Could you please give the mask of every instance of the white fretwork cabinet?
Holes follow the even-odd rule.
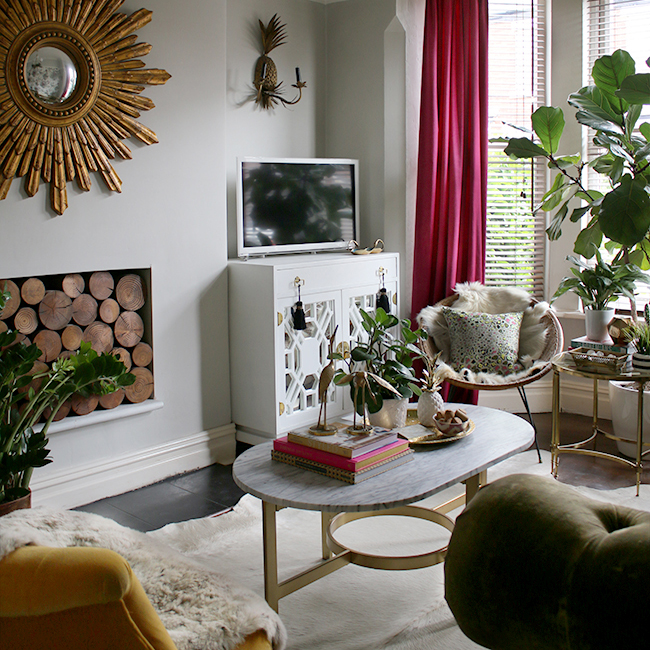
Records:
[[[318,387],[321,370],[328,364],[329,338],[336,328],[335,347],[339,349],[363,336],[360,309],[374,313],[377,291],[385,285],[393,313],[398,314],[399,258],[397,253],[354,255],[347,253],[283,256],[231,261],[229,265],[229,325],[232,416],[239,440],[253,444],[278,437],[295,428],[317,422],[319,410]],[[328,393],[327,420],[331,422],[338,416],[353,410],[348,387],[336,387],[332,384]],[[305,330],[293,329],[292,309],[298,298],[298,281],[307,325]]]

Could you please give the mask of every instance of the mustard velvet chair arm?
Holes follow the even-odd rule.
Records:
[[[90,648],[94,650],[177,650],[140,584],[126,560],[116,553],[107,549],[88,547],[56,548],[29,546],[18,549],[0,561],[0,636],[3,646],[14,650]]]

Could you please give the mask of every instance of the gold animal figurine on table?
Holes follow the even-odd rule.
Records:
[[[338,328],[338,324],[332,334],[328,337],[329,343],[329,350],[328,357],[330,361],[323,369],[320,376],[318,389],[318,393],[320,404],[319,416],[317,425],[310,427],[310,432],[319,435],[332,435],[337,432],[337,427],[333,425],[328,425],[326,421],[327,393],[335,373],[334,360],[332,357],[335,337]]]

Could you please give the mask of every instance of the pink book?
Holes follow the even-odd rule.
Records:
[[[288,441],[287,436],[274,440],[273,448],[278,451],[350,471],[358,471],[382,460],[408,449],[408,441],[400,439],[384,446],[353,458],[348,458],[321,450],[294,443]]]

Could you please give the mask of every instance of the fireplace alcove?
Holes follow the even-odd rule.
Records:
[[[0,287],[11,292],[11,297],[0,314],[0,329],[15,329],[26,343],[36,343],[43,353],[37,363],[41,369],[51,365],[56,359],[74,354],[82,341],[88,341],[98,353],[111,353],[120,357],[136,378],[134,384],[125,390],[99,398],[83,398],[77,395],[63,408],[50,428],[50,434],[151,411],[163,406],[154,396],[153,349],[151,294],[151,269],[106,270],[0,279]]]

